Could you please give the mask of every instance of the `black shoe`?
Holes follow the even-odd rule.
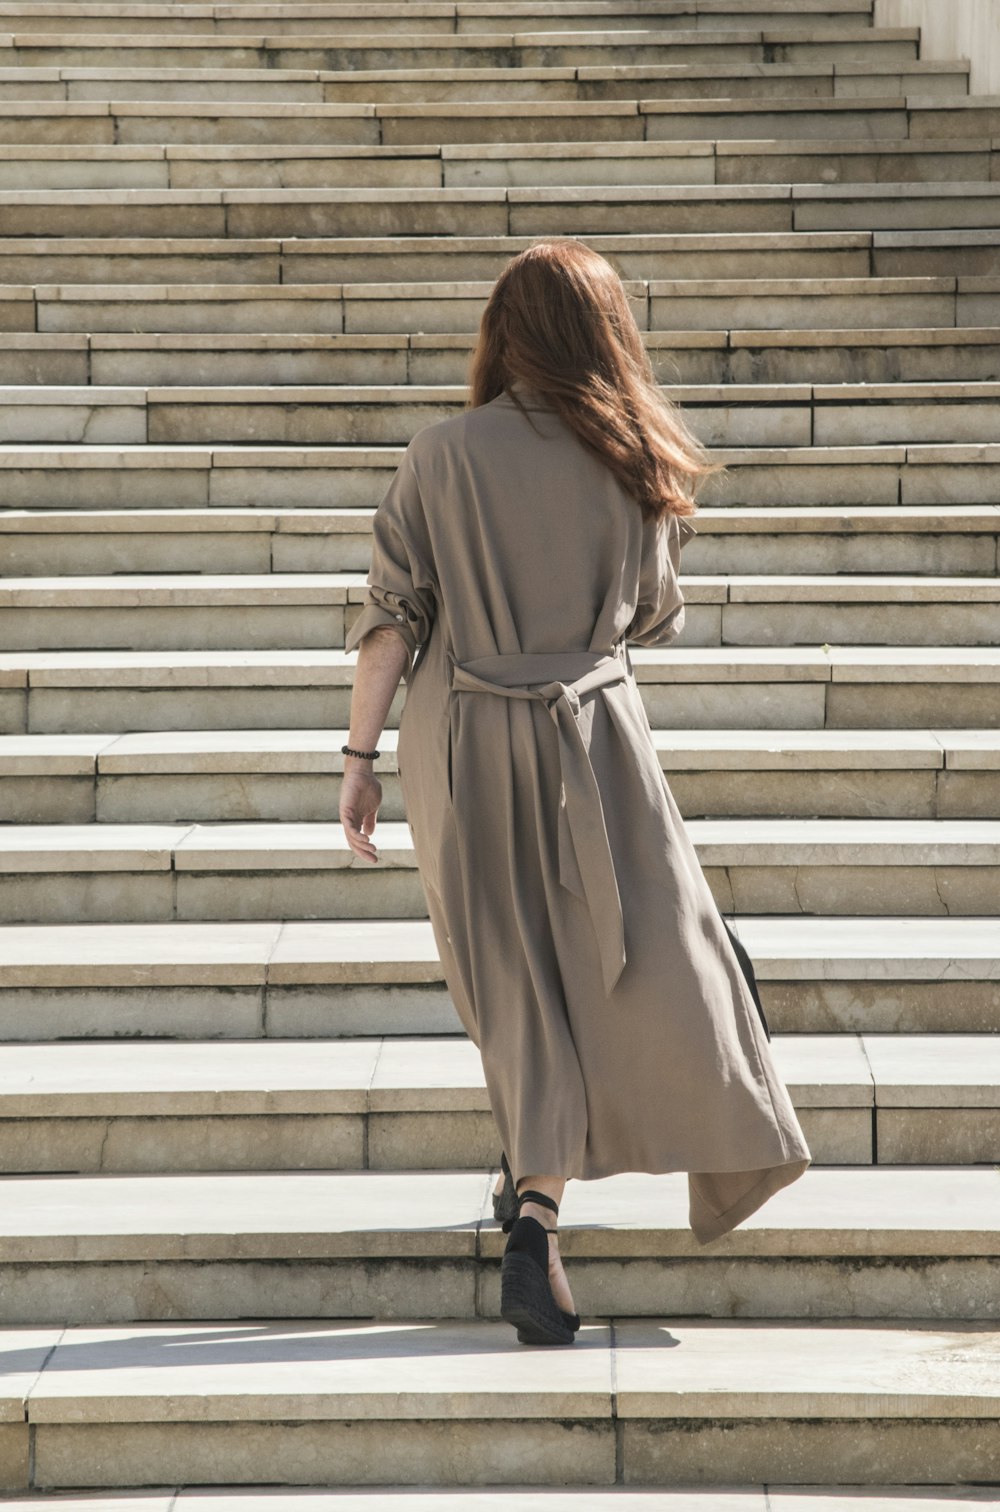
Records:
[[[516,1328],[519,1343],[544,1345],[573,1344],[580,1325],[579,1315],[565,1312],[556,1304],[548,1277],[549,1230],[534,1217],[520,1217],[513,1223],[501,1267],[501,1317]],[[517,1206],[529,1201],[548,1208],[558,1216],[558,1206],[553,1199],[529,1189],[517,1196]]]
[[[494,1190],[492,1198],[495,1221],[502,1223],[504,1232],[509,1232],[517,1215],[517,1194],[509,1164],[506,1155],[502,1151],[500,1163],[505,1179],[504,1185],[498,1195]]]

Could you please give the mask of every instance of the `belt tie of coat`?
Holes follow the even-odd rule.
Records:
[[[624,926],[621,899],[599,790],[587,746],[579,725],[580,700],[588,692],[623,681],[628,673],[621,641],[613,653],[582,651],[486,655],[460,664],[451,657],[453,691],[494,693],[509,698],[535,699],[545,704],[558,731],[561,780],[558,826],[559,878],[561,884],[587,903],[598,943],[605,990],[609,995],[625,966]]]

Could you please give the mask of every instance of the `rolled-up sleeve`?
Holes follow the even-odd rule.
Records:
[[[429,637],[436,614],[437,588],[422,498],[410,448],[408,448],[387,492],[375,512],[372,521],[373,545],[365,603],[346,636],[345,652],[355,651],[369,631],[384,624],[397,631],[407,648],[409,659],[402,678],[409,680],[418,648]]]
[[[685,617],[684,599],[679,584],[680,558],[683,547],[697,531],[687,519],[670,512],[659,519],[645,523],[643,552],[636,612],[626,634],[627,641],[642,647],[661,647],[675,639],[683,629]]]

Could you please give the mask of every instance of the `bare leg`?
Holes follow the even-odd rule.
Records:
[[[536,1218],[549,1232],[549,1282],[557,1305],[564,1311],[572,1314],[576,1311],[568,1281],[564,1271],[558,1247],[558,1237],[555,1231],[556,1215],[543,1206],[527,1201],[520,1206],[519,1214]],[[550,1197],[557,1203],[561,1202],[565,1187],[565,1178],[548,1176],[531,1176],[520,1179],[517,1184],[518,1192],[531,1189]]]

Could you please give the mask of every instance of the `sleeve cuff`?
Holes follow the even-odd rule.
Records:
[[[345,653],[349,654],[357,649],[367,632],[378,626],[387,625],[397,631],[406,645],[409,656],[409,665],[403,677],[408,677],[417,649],[417,643],[411,627],[405,617],[400,616],[378,605],[370,603],[363,607],[345,636]]]

